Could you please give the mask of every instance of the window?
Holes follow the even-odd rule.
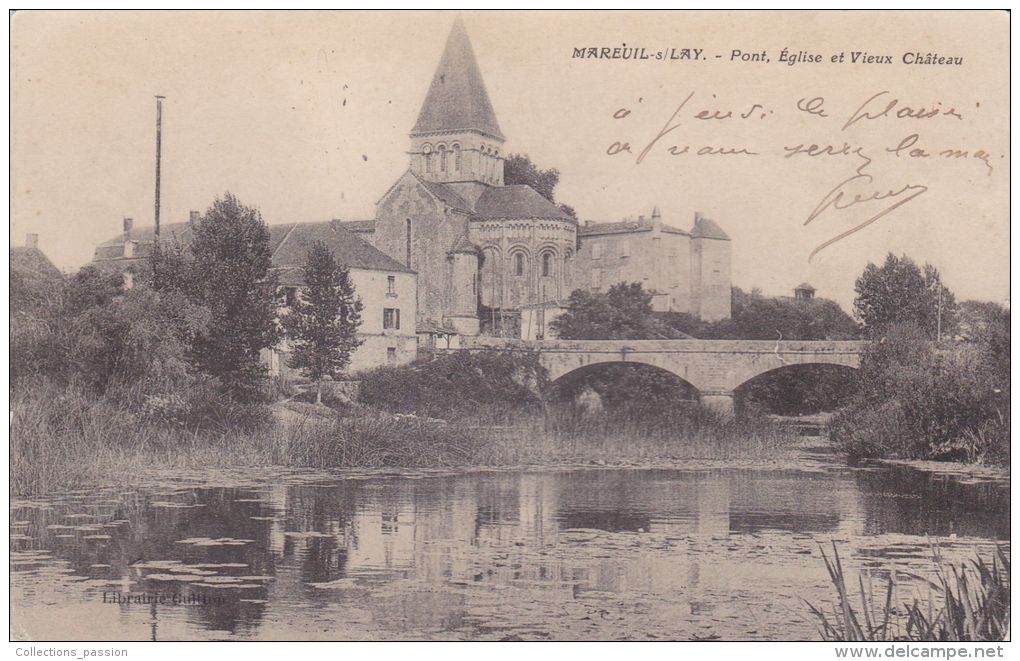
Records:
[[[397,359],[396,348],[394,347],[387,347],[387,363],[395,363]]]
[[[387,295],[396,295],[395,289],[395,285],[396,277],[391,275],[387,277]]]
[[[383,326],[384,330],[388,329],[392,329],[396,330],[400,328],[400,310],[393,308],[384,308],[383,313]]]
[[[591,274],[591,288],[598,290],[601,286],[601,272],[597,270],[593,270]]]
[[[515,276],[523,276],[525,273],[525,269],[524,254],[519,252],[515,254]]]
[[[438,149],[440,157],[440,172],[446,172],[447,168],[447,150],[445,145],[440,145]]]
[[[621,257],[630,257],[630,245],[629,240],[623,240],[621,243]]]
[[[408,268],[411,268],[412,234],[411,221],[408,217],[405,222],[406,232],[406,250],[405,263]]]
[[[552,277],[552,253],[545,253],[542,257],[542,277]]]
[[[602,243],[592,243],[592,259],[600,259],[602,255]]]
[[[461,147],[459,144],[455,143],[452,147],[454,155],[454,166],[455,170],[459,172],[462,166],[462,160]]]

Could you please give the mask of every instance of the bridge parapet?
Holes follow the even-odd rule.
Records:
[[[461,338],[461,348],[471,350],[487,349],[524,350],[543,352],[602,352],[619,353],[623,351],[639,353],[654,352],[683,353],[838,353],[861,354],[868,343],[864,341],[844,340],[835,341],[747,340],[709,340],[687,339],[652,340],[526,340],[480,336]]]

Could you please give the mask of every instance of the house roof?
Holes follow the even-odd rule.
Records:
[[[803,282],[797,286],[794,290],[803,290],[816,291],[816,288],[807,282]]]
[[[356,233],[373,233],[375,229],[375,219],[365,220],[358,220],[346,221],[335,219],[333,220],[343,228]]]
[[[192,227],[190,222],[180,222],[176,223],[161,223],[160,240],[174,239],[183,245],[190,243],[192,236]],[[130,239],[142,244],[151,244],[154,239],[154,226],[146,226],[132,229],[130,233]],[[117,236],[98,245],[99,248],[123,245],[123,234],[118,234]]]
[[[523,219],[530,218],[564,220],[573,221],[573,218],[528,185],[512,185],[511,186],[493,187],[486,189],[479,198],[475,206],[475,214],[478,219]]]
[[[10,271],[27,278],[51,280],[61,278],[62,274],[43,252],[36,247],[24,246],[10,247]]]
[[[505,139],[500,129],[463,22],[458,17],[453,25],[440,61],[411,135],[473,130],[483,133],[501,141]]]
[[[471,243],[466,234],[461,234],[454,243],[449,252],[452,253],[456,253],[477,254],[477,247]]]
[[[443,183],[428,181],[414,173],[421,183],[434,195],[453,209],[469,213],[473,211],[472,207],[465,199],[449,186]]]
[[[707,218],[697,215],[694,226],[691,233],[692,238],[704,238],[730,241],[730,237],[725,233],[717,223]]]
[[[282,269],[286,267],[302,267],[305,263],[308,251],[315,242],[320,241],[325,243],[333,253],[338,263],[354,269],[402,272],[413,272],[408,267],[385,254],[354,233],[344,228],[342,223],[332,221],[309,223],[296,223],[285,225],[273,225],[269,226],[273,266]]]
[[[328,245],[339,263],[355,269],[400,272],[413,272],[403,264],[391,258],[367,242],[356,233],[346,228],[344,223],[336,221],[294,223],[268,226],[273,265],[283,273],[287,267],[303,267],[308,250],[315,241],[323,241]],[[181,245],[188,245],[193,237],[191,223],[183,222],[162,225],[161,230],[161,239],[175,238]],[[153,226],[132,229],[130,238],[138,243],[139,247],[131,261],[135,261],[147,254],[147,248],[152,245],[154,235]],[[114,248],[124,243],[123,234],[99,245],[97,249],[97,261],[112,261],[102,255],[102,248]]]
[[[653,221],[645,219],[627,219],[622,221],[597,223],[591,222],[584,223],[578,227],[578,233],[582,236],[587,236],[630,233],[651,231],[653,227]],[[659,230],[665,233],[687,235],[688,233],[681,229],[662,223]]]

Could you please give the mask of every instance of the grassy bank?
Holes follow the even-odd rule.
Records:
[[[191,432],[183,428],[147,423],[106,398],[93,399],[73,390],[54,391],[19,390],[12,396],[10,493],[24,495],[141,480],[145,470],[259,466],[334,468],[513,466],[531,464],[671,462],[688,459],[758,459],[787,456],[795,440],[787,431],[763,422],[723,421],[700,409],[678,412],[646,423],[603,417],[549,421],[541,415],[520,416],[511,424],[498,424],[467,417],[446,421],[365,410],[344,414],[292,402],[274,422],[251,430]]]

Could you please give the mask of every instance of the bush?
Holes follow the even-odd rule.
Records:
[[[542,410],[542,394],[547,377],[536,356],[529,353],[461,351],[403,367],[384,367],[365,373],[361,380],[359,399],[364,404],[395,413],[408,413],[437,418],[467,418],[503,420],[521,412],[536,412]]]
[[[956,344],[940,348],[928,340],[925,332],[915,324],[894,324],[886,329],[862,358],[857,393],[848,407],[838,413],[831,423],[832,438],[851,458],[888,457],[997,462],[1008,456],[1009,396],[994,380],[986,355],[980,347]]]

